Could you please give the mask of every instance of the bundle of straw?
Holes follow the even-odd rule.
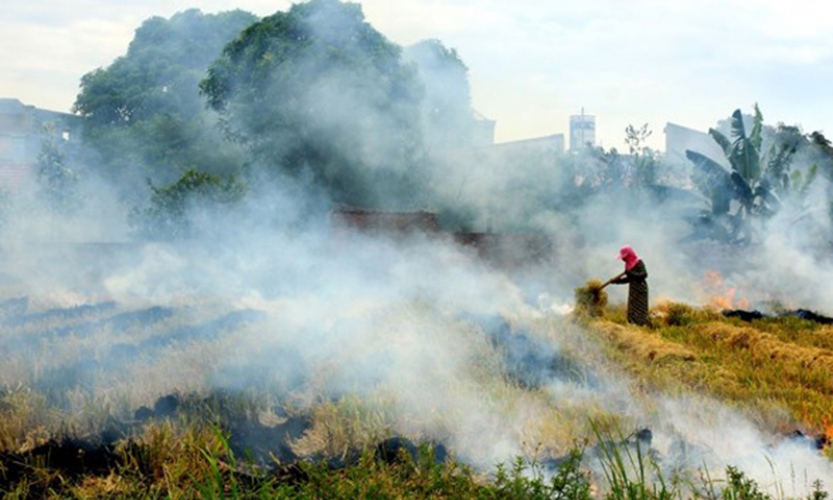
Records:
[[[596,279],[591,279],[585,287],[580,287],[575,289],[576,308],[576,312],[593,317],[601,317],[607,304],[608,300],[607,294],[604,290],[604,284],[600,281]]]

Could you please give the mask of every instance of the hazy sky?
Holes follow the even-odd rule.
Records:
[[[498,142],[567,132],[569,116],[584,111],[597,117],[597,143],[622,150],[625,126],[647,123],[653,131],[652,146],[664,147],[663,125],[668,121],[704,130],[740,107],[747,112],[758,101],[767,123],[800,124],[806,133],[818,129],[833,137],[833,5],[824,0],[549,0],[366,0],[361,2],[368,21],[394,42],[405,45],[433,37],[456,49],[469,68],[475,109],[497,122],[496,135]],[[124,54],[136,28],[153,14],[165,17],[194,6],[207,13],[239,8],[261,16],[288,9],[289,0],[146,0],[139,2],[108,0],[4,0],[0,23],[0,97],[17,97],[27,104],[62,111],[70,110],[82,75]]]

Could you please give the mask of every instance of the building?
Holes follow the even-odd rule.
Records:
[[[474,122],[472,131],[472,144],[477,147],[491,146],[494,142],[494,137],[496,121],[487,118],[478,112],[474,110]]]
[[[349,230],[379,235],[402,236],[415,233],[434,234],[439,232],[439,216],[436,212],[426,211],[401,212],[374,210],[355,207],[340,207],[331,211],[330,215],[332,224],[337,231]]]
[[[49,135],[57,141],[74,142],[79,131],[82,118],[75,115],[45,110],[29,105],[25,105],[17,99],[9,98],[0,98],[0,188],[15,189],[33,180],[36,167],[43,140]]]
[[[500,154],[507,154],[540,153],[556,155],[564,152],[565,142],[564,134],[552,134],[552,135],[495,144],[495,150]]]
[[[665,138],[665,157],[668,162],[672,164],[689,164],[690,162],[686,156],[686,150],[690,150],[702,154],[716,162],[730,168],[723,150],[713,138],[709,134],[672,123],[668,122],[664,128]]]
[[[576,152],[581,150],[588,146],[595,147],[595,116],[584,114],[583,107],[580,115],[570,115],[570,151]]]
[[[537,233],[506,234],[489,232],[446,232],[440,228],[439,213],[425,210],[406,212],[392,212],[351,207],[341,207],[335,209],[330,213],[333,230],[332,234],[334,247],[340,248],[343,239],[353,234],[360,234],[389,238],[395,242],[416,235],[451,241],[472,255],[498,268],[507,270],[527,268],[530,264],[543,262],[552,255],[555,240],[549,235]]]

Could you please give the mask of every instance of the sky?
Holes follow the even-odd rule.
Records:
[[[664,149],[663,129],[667,121],[704,131],[739,108],[749,113],[758,102],[767,124],[800,125],[805,132],[820,130],[833,137],[833,39],[833,8],[824,0],[549,0],[360,0],[367,20],[392,41],[404,46],[433,37],[456,50],[468,67],[475,110],[496,122],[495,141],[502,142],[561,133],[568,139],[569,116],[582,112],[596,117],[597,145],[624,151],[625,127],[647,124],[652,133],[648,145]],[[76,97],[81,76],[124,55],[135,31],[146,18],[157,16],[167,17],[192,7],[208,13],[240,9],[262,16],[289,9],[290,0],[146,0],[139,2],[104,0],[4,0],[0,23],[0,97],[12,97],[41,108],[68,112]]]

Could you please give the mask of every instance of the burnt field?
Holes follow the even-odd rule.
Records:
[[[739,5],[688,12],[656,3],[621,9],[566,4],[543,15],[545,3],[489,11],[500,2],[404,2],[408,10],[384,34],[371,25],[398,9],[336,0],[306,0],[272,13],[182,11],[165,18],[155,14],[111,43],[139,11],[120,16],[119,9],[67,9],[38,16],[29,6],[8,33],[39,35],[32,48],[58,46],[47,59],[24,58],[38,79],[52,74],[66,83],[68,66],[52,60],[72,52],[100,66],[79,72],[78,92],[66,112],[50,111],[11,96],[0,103],[0,498],[342,498],[827,500],[833,491],[833,146],[819,123],[792,123],[786,109],[812,108],[820,93],[781,85],[786,79],[808,84],[807,69],[827,61],[811,26],[760,22],[784,18],[785,11]],[[686,117],[678,104],[695,101],[698,88],[722,112],[708,125],[709,104]],[[70,47],[77,35],[109,57]],[[611,99],[645,109],[626,118]],[[741,32],[748,25],[772,38],[750,48],[758,34]],[[469,45],[445,45],[443,33],[460,42],[482,29]],[[519,82],[529,82],[547,96],[527,96]],[[510,24],[523,22],[513,49]],[[682,13],[682,31],[665,22]],[[505,68],[494,65],[502,54],[513,62]],[[578,105],[582,114],[557,117]],[[587,63],[595,49],[602,65]],[[688,64],[705,53],[708,64]]]
[[[494,467],[521,459],[539,479],[574,473],[573,484],[617,485],[606,470],[622,456],[637,462],[622,465],[624,474],[634,473],[643,459],[652,466],[650,476],[631,478],[646,487],[664,477],[686,477],[695,482],[678,491],[693,495],[707,486],[729,488],[732,476],[720,476],[727,465],[756,480],[764,492],[779,487],[795,498],[829,483],[830,400],[831,331],[821,322],[795,316],[745,320],[682,304],[662,304],[652,309],[653,329],[624,325],[620,306],[607,308],[606,319],[587,322],[530,308],[492,313],[463,308],[448,310],[431,301],[348,300],[326,321],[306,309],[313,299],[286,297],[231,307],[206,299],[131,308],[116,301],[96,301],[59,307],[50,299],[21,296],[0,301],[0,342],[2,346],[0,454],[6,493],[35,498],[52,491],[64,494],[168,494],[187,497],[214,481],[243,490],[310,487],[324,475],[366,467],[369,455],[385,467],[401,467],[402,456],[417,463],[429,452],[433,466],[451,471],[463,464],[492,485],[501,484]],[[703,483],[703,470],[713,471],[715,477]]]
[[[659,290],[692,298],[689,303],[654,298],[650,328],[626,324],[621,290],[590,319],[563,297],[565,285],[585,273],[568,265],[569,241],[494,235],[471,239],[434,231],[370,234],[336,226],[335,231],[298,238],[255,239],[225,248],[159,244],[48,247],[25,253],[8,252],[0,286],[0,472],[7,497],[40,498],[47,495],[196,498],[205,496],[354,498],[371,485],[394,497],[421,490],[425,497],[527,498],[532,490],[542,498],[621,498],[625,490],[684,498],[757,493],[769,498],[820,498],[830,487],[833,468],[830,459],[833,335],[828,317],[805,308],[776,308],[762,299],[769,291],[748,295],[767,312],[756,311],[744,297],[751,288],[729,287],[742,269],[727,250],[713,270],[682,287],[661,265],[653,280]]]

